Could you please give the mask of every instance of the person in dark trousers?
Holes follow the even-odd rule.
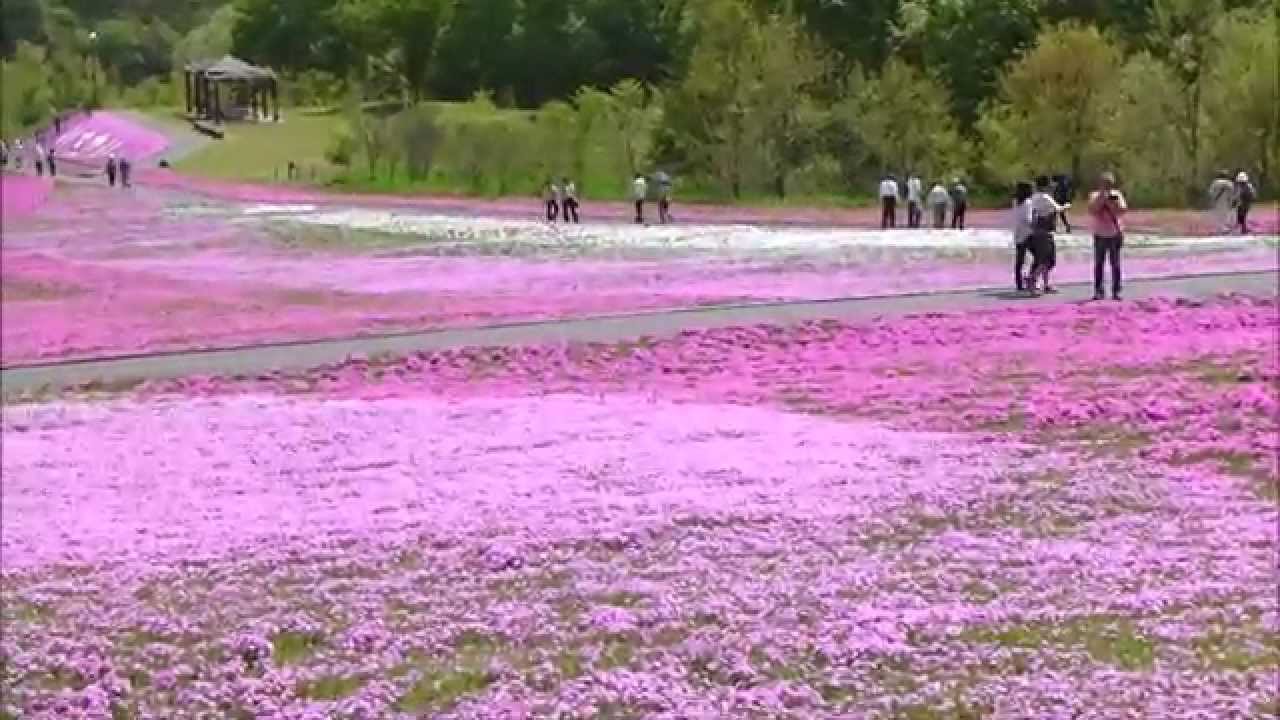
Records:
[[[132,167],[130,162],[127,157],[122,157],[119,162],[119,172],[122,188],[127,188],[131,187],[131,171]]]
[[[1239,230],[1242,235],[1249,234],[1248,218],[1253,204],[1256,200],[1256,191],[1247,173],[1241,172],[1236,176],[1234,202],[1236,209],[1236,219]]]
[[[1064,174],[1054,176],[1053,181],[1053,198],[1056,203],[1065,207],[1070,204],[1074,195],[1074,190],[1072,181],[1070,176]],[[1067,233],[1072,233],[1072,226],[1065,210],[1060,213],[1059,219],[1063,227]]]
[[[559,197],[560,191],[553,180],[548,180],[543,189],[543,196],[546,220],[549,224],[556,222],[559,216]]]
[[[110,187],[114,187],[116,183],[118,168],[118,163],[115,155],[111,155],[108,159],[105,167],[105,171],[108,181]]]
[[[881,230],[896,228],[896,210],[899,193],[898,183],[893,175],[887,175],[882,180],[879,187],[879,195],[882,207]]]
[[[967,186],[957,177],[953,182],[951,190],[952,218],[952,229],[964,230],[965,226],[969,194]]]
[[[646,201],[648,193],[648,181],[642,174],[636,174],[632,184],[632,193],[635,209],[635,224],[645,224],[644,213],[644,205]]]
[[[907,183],[908,227],[914,229],[920,228],[923,220],[923,209],[924,195],[923,182],[918,175],[913,174],[908,177]]]
[[[1110,261],[1113,300],[1122,300],[1121,251],[1124,239],[1123,218],[1128,209],[1127,202],[1123,194],[1117,187],[1115,176],[1109,172],[1102,174],[1098,190],[1090,195],[1088,209],[1092,222],[1094,241],[1094,300],[1104,300],[1104,265]]]
[[[1051,183],[1049,177],[1041,176],[1036,179],[1035,192],[1030,201],[1032,230],[1029,242],[1029,247],[1033,260],[1028,290],[1033,295],[1038,295],[1041,282],[1045,293],[1055,293],[1056,289],[1051,285],[1050,275],[1056,264],[1056,247],[1055,234],[1058,220],[1063,210],[1070,206],[1063,206],[1056,202],[1051,194]]]
[[[658,200],[659,220],[660,224],[668,224],[672,222],[672,218],[670,212],[672,189],[672,180],[670,176],[664,172],[660,172],[657,177],[658,189]]]
[[[57,169],[56,148],[50,147],[47,156],[47,164],[50,176],[55,178],[57,175]]]
[[[566,223],[573,222],[575,225],[580,223],[578,211],[579,205],[577,188],[575,183],[566,177],[562,179],[563,204],[562,213],[564,219]]]
[[[1032,230],[1032,216],[1029,202],[1034,190],[1029,182],[1018,182],[1015,188],[1013,207],[1013,239],[1015,254],[1014,271],[1015,287],[1020,292],[1027,289],[1028,279],[1025,273],[1026,262],[1029,251],[1029,243]]]
[[[33,161],[37,176],[43,176],[44,172],[44,152],[43,145],[38,141],[34,144],[33,151]]]

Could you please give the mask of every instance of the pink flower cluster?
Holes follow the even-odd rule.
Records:
[[[1280,624],[1274,595],[1276,300],[1229,297],[1203,304],[1173,301],[921,316],[887,322],[737,328],[611,345],[471,349],[383,362],[358,360],[308,373],[156,383],[126,397],[5,408],[2,498],[5,622],[0,680],[10,715],[27,718],[407,718],[834,718],[841,717],[1142,718],[1263,717],[1275,707]]]

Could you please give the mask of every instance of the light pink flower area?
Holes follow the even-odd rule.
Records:
[[[54,145],[60,157],[75,162],[101,164],[112,154],[138,162],[159,154],[169,146],[169,139],[161,133],[141,125],[125,116],[108,111],[99,110],[87,115],[77,115],[64,124],[62,132],[56,139]]]
[[[413,718],[1264,718],[1275,712],[1280,623],[1275,600],[1277,302],[1230,296],[1207,303],[1163,302],[923,316],[883,322],[724,329],[612,345],[466,350],[239,381],[200,379],[153,384],[128,397],[5,408],[3,419],[3,689],[10,716],[26,718]]]
[[[822,299],[906,292],[1009,286],[1011,270],[1006,250],[851,247],[841,249],[786,252],[640,249],[603,249],[584,242],[550,244],[544,231],[536,238],[487,239],[365,234],[264,218],[178,192],[137,189],[128,192],[78,188],[61,190],[36,216],[6,229],[0,274],[5,322],[0,330],[4,363],[327,338],[747,302]],[[1153,248],[1129,253],[1128,272],[1135,277],[1194,272],[1275,269],[1275,246],[1260,242],[1222,248]],[[1092,274],[1088,253],[1064,249],[1059,279],[1083,279]]]

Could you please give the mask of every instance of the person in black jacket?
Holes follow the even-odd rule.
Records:
[[[1074,188],[1070,175],[1061,174],[1053,177],[1054,185],[1053,198],[1059,205],[1067,206],[1071,203],[1074,193]],[[1067,233],[1072,233],[1072,227],[1065,209],[1060,214],[1059,219],[1063,227]]]

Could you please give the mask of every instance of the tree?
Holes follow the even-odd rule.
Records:
[[[433,106],[422,104],[407,109],[393,117],[391,129],[394,142],[398,148],[398,154],[403,158],[408,176],[411,181],[419,181],[428,178],[435,163],[437,154],[444,141],[444,129],[441,124],[439,110]]]
[[[1223,12],[1222,0],[1156,0],[1154,10],[1154,26],[1153,43],[1157,52],[1171,67],[1183,88],[1183,101],[1179,110],[1169,119],[1178,130],[1190,156],[1187,172],[1183,179],[1188,198],[1199,197],[1202,180],[1202,147],[1204,119],[1204,98],[1205,80],[1218,50],[1214,33]]]
[[[219,8],[202,24],[189,31],[177,44],[175,48],[176,64],[180,65],[194,61],[219,58],[231,52],[233,45],[233,32],[238,19],[238,12],[235,4],[228,4]]]
[[[39,0],[5,0],[0,5],[0,55],[7,59],[13,58],[20,41],[38,44],[46,41],[44,26],[45,22],[44,4]]]
[[[890,60],[879,74],[868,78],[858,69],[851,73],[848,83],[848,98],[836,108],[836,117],[870,149],[884,171],[914,172],[935,177],[964,169],[966,150],[965,145],[955,126],[950,108],[951,98],[945,86],[904,61],[895,58]]]
[[[1131,57],[1117,76],[1112,99],[1112,114],[1104,132],[1107,154],[1125,186],[1127,194],[1132,202],[1149,205],[1177,204],[1185,199],[1181,185],[1169,182],[1170,178],[1183,177],[1189,164],[1189,157],[1178,130],[1168,121],[1182,106],[1182,86],[1168,65],[1143,51]]]
[[[963,128],[970,128],[976,120],[979,107],[996,93],[1000,70],[1034,43],[1039,25],[1041,0],[958,0],[946,2],[927,2],[916,0],[904,4],[904,17],[915,16],[914,21],[900,26],[900,51],[905,58],[917,61],[932,72],[950,88],[954,109]]]
[[[808,160],[823,116],[812,96],[818,86],[826,77],[828,70],[826,54],[815,45],[797,20],[789,15],[775,14],[768,18],[759,36],[760,43],[753,57],[753,67],[748,69],[754,80],[747,102],[747,117],[758,129],[752,134],[760,139],[772,191],[779,197],[786,197],[788,175]]]
[[[278,70],[304,70],[317,69],[345,77],[352,69],[361,70],[350,39],[341,26],[333,9],[335,0],[235,0],[237,12],[232,33],[234,53],[254,63],[272,66]]]
[[[384,63],[395,75],[396,83],[411,102],[416,102],[424,98],[428,91],[430,66],[442,28],[447,21],[450,8],[446,0],[339,0],[331,12],[334,22],[351,44],[364,56]]]
[[[1042,33],[1034,49],[1008,68],[1001,80],[999,101],[980,124],[990,147],[1004,145],[1024,162],[996,169],[1008,180],[1052,168],[1069,168],[1073,178],[1081,178],[1086,158],[1096,156],[1102,145],[1103,133],[1108,117],[1109,87],[1121,68],[1121,53],[1093,27],[1067,23]],[[1010,171],[1018,172],[1015,177],[1007,177]]]
[[[0,85],[3,103],[0,107],[0,130],[6,138],[16,137],[45,122],[52,113],[52,100],[46,54],[43,48],[24,42],[18,41],[13,59],[0,64],[0,72],[4,81]]]
[[[451,20],[442,32],[438,45],[432,83],[442,99],[463,100],[482,90],[498,91],[510,85],[510,67],[509,56],[514,31],[518,18],[518,6],[516,0],[470,0],[456,4]]]
[[[1274,187],[1276,167],[1280,165],[1280,94],[1277,87],[1277,69],[1280,65],[1277,48],[1280,31],[1280,17],[1274,14],[1237,13],[1226,15],[1215,29],[1214,42],[1220,48],[1217,59],[1206,80],[1205,100],[1207,139],[1214,161],[1224,167],[1250,169],[1256,174],[1259,185]]]

